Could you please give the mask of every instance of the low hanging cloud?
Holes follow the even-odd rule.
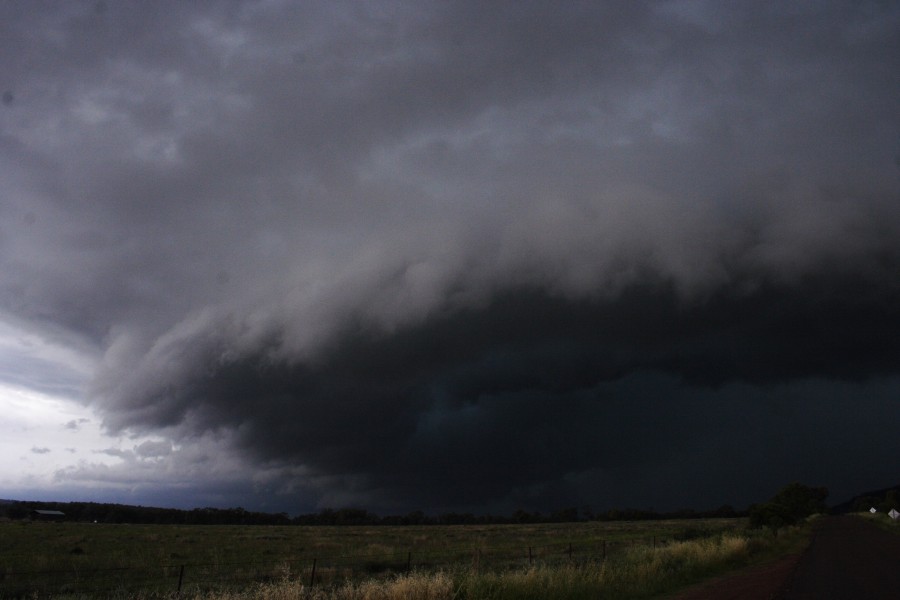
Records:
[[[900,181],[897,107],[900,10],[879,3],[727,6],[712,2],[622,2],[560,7],[538,3],[278,6],[262,3],[118,4],[98,13],[75,2],[60,13],[10,2],[3,7],[4,78],[13,100],[0,109],[0,167],[4,176],[0,308],[42,331],[51,323],[99,355],[88,398],[112,433],[161,434],[176,442],[147,442],[122,461],[170,463],[213,440],[241,455],[241,477],[267,472],[264,488],[301,507],[360,503],[376,509],[443,509],[651,502],[683,471],[685,488],[659,504],[756,501],[785,480],[819,475],[839,491],[884,483],[885,472],[846,463],[822,434],[867,408],[880,415],[900,376]],[[727,475],[729,466],[763,454],[784,467],[746,480]],[[102,474],[73,469],[59,477],[98,481],[123,474],[104,465]],[[897,447],[883,426],[863,419],[872,439]],[[845,463],[824,472],[805,447]],[[834,446],[863,461],[849,437]],[[740,437],[746,422],[759,428],[757,437]]]

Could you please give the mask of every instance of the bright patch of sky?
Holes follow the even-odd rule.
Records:
[[[71,347],[52,333],[38,333],[26,331],[10,321],[0,321],[0,487],[8,497],[16,496],[17,490],[50,489],[60,480],[60,473],[68,469],[100,465],[112,466],[122,462],[119,453],[148,442],[144,437],[112,437],[104,433],[101,419],[84,401],[88,381],[95,366],[96,357],[84,348]]]
[[[61,466],[86,460],[111,462],[108,457],[93,454],[117,441],[102,434],[100,420],[90,410],[72,400],[6,384],[0,382],[0,480],[0,484],[10,496],[17,488],[28,488],[51,483],[55,473]]]

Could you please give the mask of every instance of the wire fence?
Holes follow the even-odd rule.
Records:
[[[415,572],[467,569],[477,572],[513,570],[530,566],[572,564],[583,566],[597,565],[630,547],[667,544],[671,539],[653,537],[622,540],[603,540],[587,543],[563,543],[529,546],[480,547],[464,551],[428,551],[423,549],[377,554],[290,557],[268,561],[150,564],[115,567],[95,567],[74,566],[52,570],[18,570],[0,565],[0,598],[37,598],[68,594],[82,594],[99,597],[134,594],[169,596],[186,591],[207,591],[246,588],[254,584],[296,579],[309,587],[334,585],[352,581],[383,578]]]

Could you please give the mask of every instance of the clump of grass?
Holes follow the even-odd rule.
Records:
[[[676,542],[660,548],[638,548],[631,550],[619,568],[611,571],[610,582],[615,589],[621,590],[629,597],[659,593],[726,569],[740,563],[750,556],[750,542],[747,537],[728,535],[727,536],[680,542]]]

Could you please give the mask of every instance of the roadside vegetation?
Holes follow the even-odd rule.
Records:
[[[853,514],[858,517],[872,523],[882,529],[896,534],[900,534],[900,518],[896,519],[891,518],[886,512],[882,512],[880,511],[873,514],[868,511]]]

